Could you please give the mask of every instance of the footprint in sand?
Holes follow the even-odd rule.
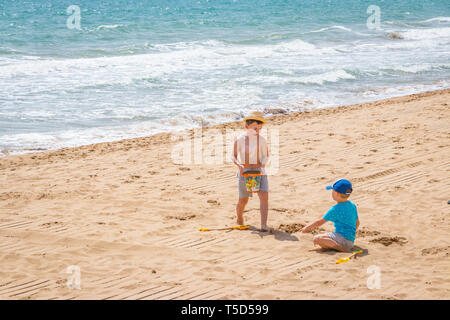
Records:
[[[450,252],[450,246],[445,246],[447,247],[434,247],[423,249],[421,252],[422,256],[429,255],[437,255],[442,254],[448,257]]]
[[[381,237],[374,239],[373,239],[368,242],[376,243],[380,243],[384,245],[384,246],[388,246],[394,243],[396,243],[402,245],[406,244],[408,242],[406,238],[404,237],[395,236],[393,237]]]
[[[175,216],[167,216],[168,219],[174,219],[182,221],[193,219],[197,216],[194,214],[191,215],[187,215]]]
[[[357,234],[358,238],[359,237],[376,236],[380,234],[380,232],[375,230],[376,231],[372,231],[365,228],[360,228],[362,229],[358,229]]]
[[[62,224],[62,222],[56,221],[55,222],[51,222],[40,224],[40,226],[48,228],[53,226],[56,225]]]
[[[272,208],[273,211],[282,212],[286,212],[289,210],[285,208]]]

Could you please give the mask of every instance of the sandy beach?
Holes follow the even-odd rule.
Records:
[[[269,176],[269,225],[277,229],[273,234],[259,232],[259,201],[257,197],[250,199],[245,212],[246,223],[252,226],[249,230],[199,232],[198,228],[220,228],[234,226],[237,197],[236,167],[228,161],[221,164],[176,164],[171,154],[179,142],[169,133],[127,140],[0,158],[0,299],[450,299],[450,204],[450,89],[446,89],[350,106],[269,116],[267,128],[279,132],[279,167],[276,174]],[[337,259],[347,257],[348,253],[311,251],[313,235],[295,233],[300,227],[321,217],[334,203],[325,187],[341,177],[353,182],[354,192],[349,199],[357,205],[361,225],[354,244],[365,252],[345,264],[335,264]],[[210,130],[242,129],[242,122],[234,122],[203,129],[204,135]],[[379,273],[379,287],[372,288],[374,270]],[[332,232],[333,224],[327,223],[322,229]]]

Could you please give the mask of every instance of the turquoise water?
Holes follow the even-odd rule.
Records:
[[[336,106],[450,87],[450,1],[280,1],[204,1],[38,1],[0,1],[0,155],[66,147],[147,135],[154,133],[238,120],[249,110],[283,109],[287,112]],[[66,21],[74,13],[66,11],[72,4],[80,8],[80,29],[69,28]],[[380,8],[379,29],[370,29],[366,23],[374,11],[366,12],[371,4]]]

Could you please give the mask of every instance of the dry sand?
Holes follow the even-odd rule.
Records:
[[[450,299],[449,223],[450,219],[450,146],[450,89],[343,107],[270,117],[269,128],[280,130],[279,173],[269,177],[269,225],[281,229],[272,234],[255,230],[198,232],[199,227],[235,226],[235,205],[237,200],[236,167],[229,163],[221,165],[176,165],[169,155],[178,141],[172,141],[170,133],[142,138],[0,158],[0,299]],[[324,186],[344,176],[354,183],[354,192],[350,199],[358,206],[361,226],[354,244],[365,250],[364,254],[344,264],[334,263],[348,253],[312,251],[312,234],[287,233],[322,216],[333,203],[329,191],[324,191]],[[259,200],[255,197],[250,200],[246,210],[246,223],[259,228]],[[81,289],[71,289],[67,286],[69,266],[80,267]],[[373,269],[378,267],[381,275],[380,288],[368,289],[367,282]],[[215,126],[216,129],[241,128],[241,122]],[[214,189],[205,177],[216,176],[219,187]],[[323,229],[330,232],[334,227],[328,222]]]

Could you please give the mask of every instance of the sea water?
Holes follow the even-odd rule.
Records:
[[[239,120],[250,110],[261,110],[267,114],[325,108],[450,87],[450,1],[390,0],[381,1],[261,0],[128,0],[89,1],[85,0],[35,0],[13,1],[0,0],[0,155],[21,153],[96,143]]]

